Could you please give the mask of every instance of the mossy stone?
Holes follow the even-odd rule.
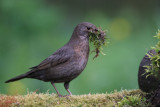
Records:
[[[160,80],[154,76],[152,75],[148,76],[147,77],[148,73],[146,73],[146,68],[147,70],[146,66],[151,66],[151,61],[148,55],[146,54],[142,60],[139,67],[138,76],[138,80],[139,88],[143,91],[148,93],[154,91],[159,88]],[[156,51],[155,50],[152,50],[148,51],[148,54],[151,55],[151,56],[156,54]]]

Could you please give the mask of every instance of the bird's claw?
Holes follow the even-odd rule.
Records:
[[[72,95],[64,95],[64,96],[60,94],[57,95],[61,98],[62,97],[68,97]]]

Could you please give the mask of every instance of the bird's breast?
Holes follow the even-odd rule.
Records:
[[[74,60],[78,63],[76,63],[78,67],[77,68],[82,71],[83,71],[83,70],[85,67],[88,61],[89,51],[89,45],[88,41],[82,41],[84,42],[80,42],[79,45],[78,45],[74,47],[75,53]]]

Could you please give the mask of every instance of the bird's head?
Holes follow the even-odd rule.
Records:
[[[74,43],[74,45],[76,45],[85,44],[86,46],[89,45],[89,41],[92,42],[95,48],[94,52],[96,52],[96,54],[94,58],[98,56],[99,52],[103,53],[102,52],[101,50],[103,49],[101,47],[107,44],[109,42],[106,42],[106,36],[105,31],[104,31],[100,28],[98,28],[94,25],[88,22],[83,22],[79,24],[75,27],[75,28],[71,38],[69,42],[68,43],[69,45],[70,43],[72,47]]]
[[[78,39],[80,38],[81,39],[88,39],[89,37],[89,32],[93,32],[93,33],[98,31],[98,28],[94,25],[88,22],[83,22],[81,23],[76,26],[72,35],[72,37],[71,39],[79,38]]]

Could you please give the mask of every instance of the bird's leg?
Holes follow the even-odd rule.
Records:
[[[59,97],[63,97],[62,96],[59,92],[54,84],[54,82],[51,82],[52,85],[56,91]]]
[[[72,95],[72,94],[69,89],[69,82],[65,82],[64,85],[65,88],[70,95]]]

